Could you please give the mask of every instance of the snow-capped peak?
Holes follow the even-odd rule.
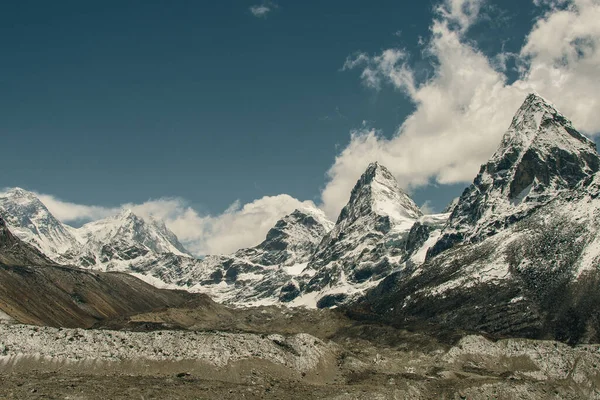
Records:
[[[529,150],[541,153],[550,153],[554,147],[583,157],[581,161],[588,162],[587,153],[593,154],[589,162],[593,163],[597,161],[595,144],[575,129],[570,121],[552,105],[538,95],[530,94],[515,115],[509,128],[504,136],[498,149],[488,163],[499,163],[501,168],[518,163]],[[588,165],[583,165],[583,169],[588,169]],[[594,164],[591,169],[597,168]]]
[[[361,217],[373,214],[389,218],[391,223],[403,223],[408,220],[413,222],[423,215],[419,208],[414,202],[399,186],[392,174],[385,167],[375,161],[369,165],[352,190],[350,199],[348,203],[341,212],[336,225],[346,225],[352,223]]]
[[[479,173],[470,187],[466,189],[452,213],[444,234],[431,250],[430,255],[434,255],[464,240],[475,241],[493,234],[523,218],[534,210],[550,201],[563,191],[573,189],[600,169],[600,157],[597,152],[595,144],[577,131],[569,120],[547,101],[532,93],[526,99],[516,114],[498,149],[486,164],[482,165]]]
[[[15,235],[44,252],[49,257],[58,261],[61,254],[79,245],[71,229],[56,219],[34,193],[20,188],[12,188],[0,194],[0,210],[5,216],[6,222]]]
[[[333,223],[326,218],[324,213],[318,209],[311,207],[303,207],[302,209],[298,209],[280,219],[268,232],[265,240],[256,247],[240,250],[235,253],[236,257],[248,260],[254,263],[266,266],[277,265],[283,265],[288,266],[307,262],[324,236],[333,227]]]
[[[323,226],[326,231],[331,230],[335,224],[334,222],[328,219],[324,212],[320,209],[315,207],[304,206],[297,209],[290,215],[299,214],[304,214],[308,215],[312,217],[319,223]]]
[[[151,217],[143,218],[136,214],[130,209],[125,209],[117,215],[86,224],[77,230],[80,237],[87,243],[93,242],[104,245],[115,241],[124,242],[129,242],[130,245],[141,245],[156,253],[171,253],[179,255],[190,255],[179,242],[176,236],[166,227],[162,221],[158,221]]]
[[[36,248],[25,243],[17,237],[13,235],[2,215],[0,215],[0,264],[15,266],[39,266],[52,265],[55,263],[48,258],[37,249]]]

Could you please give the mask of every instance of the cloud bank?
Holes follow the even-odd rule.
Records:
[[[431,57],[434,73],[431,78],[423,82],[417,82],[416,72],[409,64],[411,55],[404,49],[387,49],[376,55],[357,53],[346,60],[343,70],[358,69],[364,85],[374,90],[390,85],[405,94],[415,104],[415,109],[389,140],[375,130],[363,127],[352,132],[350,144],[343,149],[328,172],[328,181],[322,193],[322,207],[330,218],[334,218],[347,200],[349,191],[369,163],[376,160],[387,166],[405,188],[413,188],[434,182],[445,184],[471,181],[481,165],[495,150],[513,115],[529,92],[536,92],[551,101],[572,120],[577,128],[591,136],[600,132],[600,78],[600,0],[535,0],[536,6],[543,7],[542,14],[534,23],[518,54],[501,53],[491,57],[486,56],[466,36],[472,26],[482,19],[484,0],[446,0],[437,7],[430,29],[431,34],[423,53]],[[510,83],[506,73],[507,60],[516,60],[519,78]]]

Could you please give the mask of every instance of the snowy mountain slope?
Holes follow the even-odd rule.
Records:
[[[179,242],[176,236],[161,222],[151,218],[143,219],[129,210],[125,210],[118,215],[89,223],[77,229],[71,227],[58,221],[41,201],[32,193],[16,187],[0,195],[0,210],[6,217],[7,224],[17,237],[34,246],[56,262],[101,270],[116,270],[127,271],[131,260],[141,257],[154,257],[162,253],[170,253],[182,256],[190,255]]]
[[[284,217],[269,231],[265,240],[257,246],[249,249],[241,249],[231,255],[216,255],[208,256],[201,260],[173,254],[163,254],[155,258],[141,258],[131,263],[131,271],[141,278],[156,284],[163,283],[185,288],[190,291],[206,293],[219,302],[249,306],[255,304],[274,304],[279,302],[282,287],[301,274],[309,259],[324,236],[333,225],[319,209],[303,208]]]
[[[303,293],[307,294],[315,292],[312,296],[323,305],[344,301],[348,294],[357,294],[388,274],[408,257],[404,243],[408,240],[412,226],[422,217],[421,211],[408,195],[401,190],[395,179],[385,167],[377,163],[372,163],[358,180],[351,193],[349,202],[343,209],[334,227],[323,239],[308,263],[305,278],[299,285]]]
[[[66,261],[61,255],[72,250],[78,251],[81,245],[74,234],[74,230],[57,220],[40,200],[32,193],[19,188],[14,188],[0,195],[0,212],[5,216],[6,222],[16,236],[37,248],[56,262]]]
[[[0,217],[0,265],[11,266],[41,266],[56,265],[53,261],[48,258],[35,247],[24,242],[12,234],[1,214]]]
[[[148,255],[152,257],[162,253],[168,253],[183,256],[190,256],[174,234],[161,222],[151,218],[146,220],[136,215],[130,210],[124,210],[118,215],[89,223],[76,230],[76,234],[84,244],[80,252],[69,254],[76,264],[86,267],[93,267],[98,269],[127,271],[132,260]]]
[[[366,171],[357,183],[350,200],[335,224],[328,220],[320,210],[313,208],[297,210],[279,220],[268,233],[264,241],[253,248],[241,249],[234,254],[208,256],[201,260],[172,252],[159,254],[138,252],[131,258],[113,256],[107,265],[111,268],[128,271],[152,284],[168,287],[181,287],[191,291],[207,293],[217,301],[231,304],[248,305],[285,303],[292,306],[326,307],[340,303],[359,295],[396,269],[414,268],[423,262],[427,250],[439,236],[449,214],[424,216],[416,205],[398,186],[392,175],[381,165],[373,163]],[[95,232],[96,223],[83,230]]]
[[[300,210],[296,210],[278,221],[274,227],[268,232],[265,240],[257,246],[249,249],[242,249],[235,253],[237,257],[249,260],[254,263],[267,266],[276,265],[282,265],[289,266],[306,262],[314,252],[324,236],[332,229],[334,224],[326,218],[321,210],[314,208],[304,208]]]
[[[12,189],[0,199],[0,210],[5,210],[16,233],[57,262],[102,271],[118,271],[131,273],[157,286],[182,287],[190,290],[208,292],[221,301],[244,303],[251,301],[278,302],[281,287],[300,273],[324,236],[334,225],[319,209],[306,207],[282,218],[268,233],[264,241],[254,248],[242,249],[232,255],[212,256],[199,260],[191,256],[179,242],[177,238],[162,222],[137,216],[130,210],[126,210],[115,216],[89,223],[77,229],[72,228],[58,221],[34,194],[20,189]]]
[[[441,243],[420,268],[394,272],[353,307],[354,312],[373,314],[386,321],[424,321],[447,327],[487,332],[492,334],[544,338],[552,337],[574,343],[600,340],[600,293],[597,289],[600,276],[600,173],[592,173],[597,167],[598,155],[589,141],[576,132],[568,121],[538,97],[530,96],[519,111],[498,150],[460,199],[442,232]],[[532,187],[526,196],[518,196],[523,185]],[[506,159],[512,160],[512,164],[501,164]]]
[[[584,179],[591,176],[600,169],[600,159],[594,143],[575,130],[571,122],[546,101],[537,95],[530,94],[516,114],[498,149],[488,162],[482,166],[472,185],[464,191],[453,211],[441,238],[431,250],[429,255],[433,256],[454,245],[463,241],[474,242],[493,234],[523,218],[536,209],[552,200],[561,192],[571,190]]]
[[[0,313],[21,323],[45,325],[88,328],[98,321],[108,318],[134,314],[172,306],[180,306],[193,300],[206,303],[211,303],[207,298],[179,291],[162,291],[126,274],[106,273],[85,271],[78,268],[61,266],[49,259],[33,246],[24,242],[12,234],[0,215]]]

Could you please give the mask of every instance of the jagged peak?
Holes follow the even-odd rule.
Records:
[[[352,215],[353,219],[361,215],[365,215],[371,213],[387,216],[394,220],[417,219],[423,215],[419,208],[409,196],[401,189],[392,173],[385,167],[378,162],[374,162],[369,164],[366,170],[361,176],[352,190],[349,202],[342,211],[338,219],[338,223]]]
[[[575,129],[571,121],[558,111],[554,105],[537,94],[529,94],[514,116],[510,126],[503,138],[499,148],[492,159],[501,157],[508,151],[515,149],[525,151],[533,146],[538,150],[546,149],[552,145],[565,146],[570,142],[574,142],[574,146],[578,146],[578,142],[585,146],[596,148],[594,143]]]
[[[0,196],[9,198],[14,201],[18,202],[35,203],[43,204],[40,199],[36,195],[36,194],[30,191],[23,189],[19,187],[10,188],[6,189],[3,193],[0,193]]]
[[[388,180],[397,183],[391,172],[387,168],[378,162],[376,161],[371,163],[370,163],[364,173],[362,174],[361,179],[363,182],[368,183],[378,179],[381,180]]]
[[[303,207],[295,209],[292,213],[288,214],[284,219],[288,217],[294,217],[309,216],[315,219],[319,223],[324,226],[325,230],[329,230],[334,226],[334,222],[330,221],[322,210],[318,208],[314,207],[310,207],[306,206],[308,207]]]
[[[124,219],[139,218],[139,216],[135,214],[131,208],[123,208],[115,217],[115,218],[120,219]]]
[[[464,191],[450,218],[443,235],[429,253],[432,256],[463,240],[475,241],[493,234],[517,221],[553,199],[562,191],[576,188],[600,170],[600,157],[593,142],[575,130],[571,122],[565,117],[549,102],[536,94],[530,94],[517,112],[498,149],[486,164],[483,164],[472,185]]]
[[[516,169],[518,173],[522,174],[533,168],[539,168],[549,169],[548,165],[542,166],[550,161],[549,159],[558,157],[555,149],[559,149],[563,159],[569,154],[580,159],[579,167],[585,175],[597,171],[600,160],[594,143],[576,130],[568,119],[563,115],[549,102],[536,94],[530,94],[516,113],[508,130],[504,136],[499,147],[487,164],[482,167],[482,173],[497,174],[505,170]],[[533,153],[538,154],[539,161],[535,163],[530,162],[523,164],[527,160],[532,158]],[[561,175],[561,170],[546,172]],[[514,190],[511,190],[511,196],[515,195]],[[536,175],[531,172],[527,175]],[[574,159],[568,162],[573,163]],[[570,182],[571,186],[575,182]]]

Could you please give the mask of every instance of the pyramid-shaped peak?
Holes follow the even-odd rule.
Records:
[[[381,164],[377,162],[374,162],[369,164],[366,170],[357,182],[355,189],[361,186],[368,185],[374,186],[374,184],[380,184],[398,191],[405,193],[399,186],[397,181],[393,175],[386,167]]]
[[[524,104],[536,104],[540,106],[551,107],[549,108],[554,108],[554,106],[552,103],[541,96],[538,94],[533,92],[528,94],[525,100]]]
[[[18,187],[13,187],[15,188],[8,189],[5,194],[6,195],[11,198],[32,201],[40,201],[34,193]]]
[[[121,211],[116,217],[116,219],[127,220],[134,219],[141,219],[138,215],[134,213],[132,209],[128,208],[122,210]]]
[[[364,177],[373,179],[378,176],[395,181],[395,179],[391,173],[386,167],[376,161],[369,164],[366,170],[363,174]]]
[[[567,118],[546,100],[535,94],[530,94],[516,114],[498,149],[487,163],[482,166],[472,185],[464,191],[445,228],[446,232],[428,254],[434,255],[462,240],[476,241],[496,233],[500,228],[508,226],[552,199],[564,190],[572,190],[600,170],[600,157],[593,142],[578,132]]]
[[[377,162],[373,162],[368,166],[366,170],[359,179],[353,189],[348,203],[342,211],[338,219],[338,223],[349,218],[353,220],[362,215],[374,214],[387,216],[396,221],[419,218],[422,214],[419,208],[414,202],[400,187],[391,172],[385,167]]]
[[[592,152],[596,153],[594,143],[576,130],[571,122],[563,115],[548,101],[536,94],[530,94],[516,113],[508,130],[505,134],[497,151],[490,160],[495,161],[508,156],[513,162],[518,159],[517,154],[522,154],[530,149],[543,153],[547,153],[553,148],[559,148],[569,153],[575,154]]]
[[[506,146],[506,142],[531,143],[541,134],[551,140],[554,135],[557,140],[561,140],[560,136],[561,132],[581,142],[588,144],[593,142],[577,131],[570,120],[565,117],[551,102],[536,94],[533,93],[528,95],[514,117],[508,131],[503,138],[502,145]]]

